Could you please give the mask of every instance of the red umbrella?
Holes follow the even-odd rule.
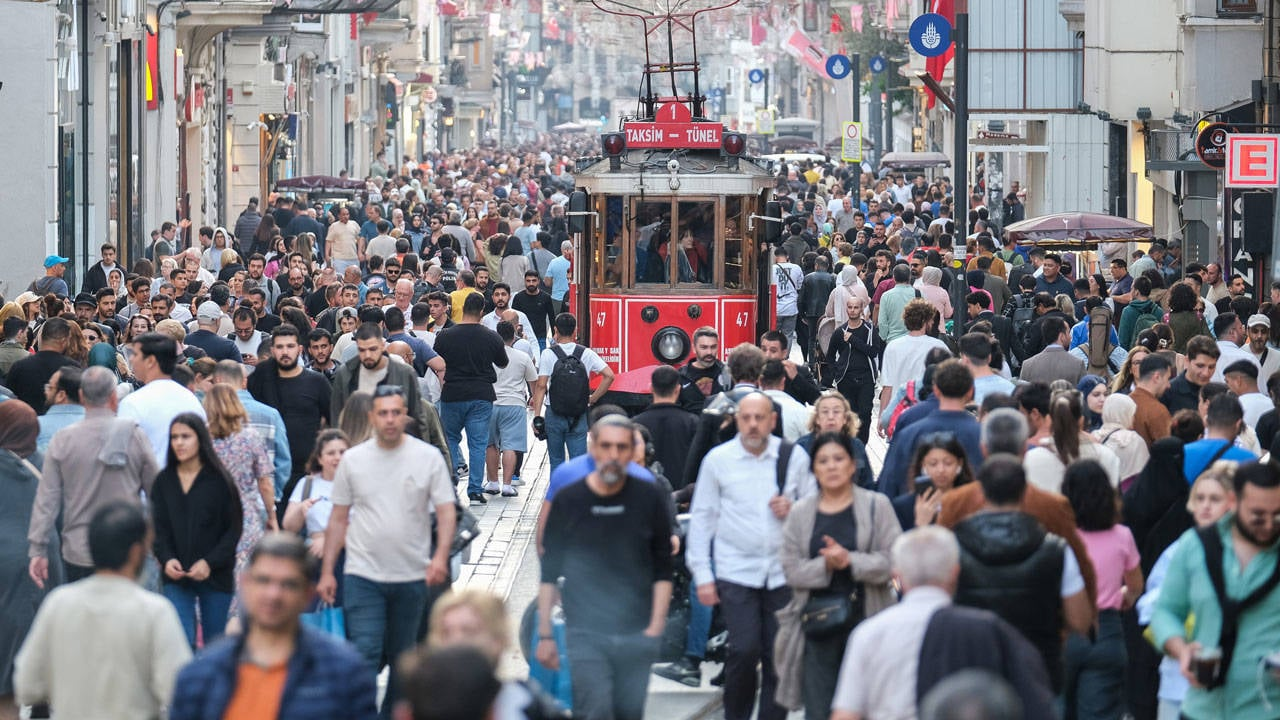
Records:
[[[637,394],[652,394],[651,377],[655,369],[664,365],[654,364],[623,373],[619,373],[609,388],[610,392]]]
[[[1080,212],[1068,212],[1041,216],[1008,225],[1004,229],[1007,237],[1022,245],[1056,245],[1077,246],[1091,242],[1145,239],[1153,238],[1153,230],[1150,225],[1127,218],[1098,213]]]

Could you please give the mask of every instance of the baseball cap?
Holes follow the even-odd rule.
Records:
[[[75,296],[74,303],[77,306],[84,305],[96,307],[97,301],[93,294],[85,292],[81,292]]]
[[[222,316],[221,308],[214,301],[205,301],[198,306],[197,313],[197,320],[220,320]]]
[[[351,318],[358,318],[358,312],[356,308],[350,307],[344,307],[339,309],[336,315],[336,319]]]
[[[1271,329],[1271,322],[1268,316],[1261,314],[1254,314],[1249,317],[1246,327],[1251,328],[1260,325]]]
[[[50,255],[45,258],[43,265],[46,269],[54,267],[55,265],[69,263],[69,258],[56,255]]]

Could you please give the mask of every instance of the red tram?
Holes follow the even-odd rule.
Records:
[[[696,15],[718,7],[693,13],[660,15],[621,14],[640,19],[645,24],[647,54],[649,34],[660,30],[670,39],[670,28],[688,31],[696,57],[692,62],[647,63],[637,117],[623,121],[620,131],[602,135],[602,155],[580,160],[569,211],[575,245],[573,295],[581,339],[618,373],[615,388],[621,392],[647,393],[649,376],[656,364],[682,365],[690,356],[694,331],[701,326],[713,326],[720,334],[722,355],[740,342],[753,342],[773,324],[770,255],[761,251],[766,225],[778,225],[776,202],[764,218],[775,180],[766,166],[746,156],[746,137],[704,117],[705,98],[698,92],[695,23]],[[657,96],[653,90],[655,76],[671,75],[671,96]],[[675,75],[692,74],[693,94],[679,95]]]

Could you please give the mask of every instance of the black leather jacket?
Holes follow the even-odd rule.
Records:
[[[995,613],[1019,630],[1040,652],[1056,692],[1060,691],[1063,677],[1062,622],[1061,586],[1066,545],[1063,539],[1046,531],[1034,517],[1022,512],[983,512],[964,520],[954,528],[961,548],[961,575],[955,600],[958,604],[987,609]]]

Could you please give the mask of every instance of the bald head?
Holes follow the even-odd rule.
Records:
[[[394,341],[386,345],[386,350],[391,354],[400,357],[407,365],[412,365],[415,357],[412,349],[410,345],[403,341]]]
[[[739,439],[745,449],[752,454],[759,455],[767,448],[768,439],[774,428],[776,421],[776,416],[773,400],[763,393],[752,392],[740,400],[735,418]]]

